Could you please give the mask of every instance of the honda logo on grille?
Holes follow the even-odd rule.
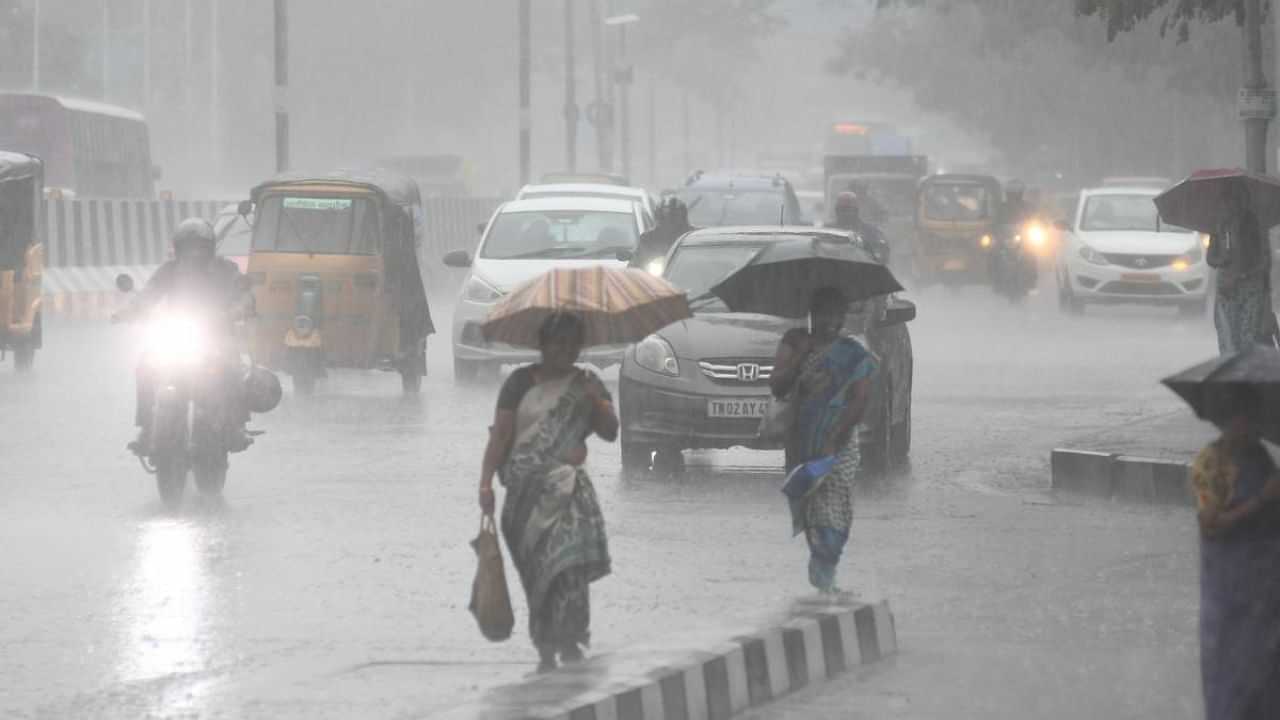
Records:
[[[758,380],[760,375],[760,365],[753,363],[742,363],[737,366],[738,376],[739,380],[743,382],[754,382]]]
[[[1145,257],[1140,257],[1135,260],[1135,265],[1138,267],[1147,267],[1149,263]]]

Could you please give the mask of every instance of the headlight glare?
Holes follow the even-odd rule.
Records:
[[[181,365],[191,365],[203,359],[208,351],[208,338],[200,326],[193,318],[179,313],[161,312],[154,316],[147,328],[146,354],[152,364],[160,366]]]
[[[678,361],[670,344],[658,335],[651,335],[635,346],[634,352],[636,361],[639,366],[652,372],[673,377],[679,376],[679,366]]]
[[[661,276],[665,268],[665,258],[656,258],[647,263],[645,267],[647,272],[655,276]]]

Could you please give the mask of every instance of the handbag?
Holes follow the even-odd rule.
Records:
[[[784,442],[794,426],[797,415],[796,405],[789,395],[783,398],[774,398],[760,422],[757,432],[758,439],[771,442]]]
[[[493,516],[486,514],[482,516],[479,534],[471,543],[476,553],[478,564],[471,595],[469,609],[476,619],[483,637],[491,641],[498,642],[510,638],[514,625],[514,616],[506,580],[502,556]]]

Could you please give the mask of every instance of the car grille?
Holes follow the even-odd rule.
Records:
[[[1155,255],[1133,254],[1104,253],[1104,257],[1111,263],[1122,267],[1140,269],[1160,268],[1170,266],[1180,255]]]
[[[1156,296],[1179,295],[1184,292],[1171,283],[1149,283],[1122,281],[1113,281],[1103,285],[1098,291],[1102,293],[1125,295]]]
[[[773,369],[772,360],[746,359],[713,359],[700,361],[698,365],[703,374],[717,383],[744,386],[762,385],[768,383],[771,378]]]

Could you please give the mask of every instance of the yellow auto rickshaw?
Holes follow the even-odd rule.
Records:
[[[423,212],[416,182],[377,170],[364,172],[336,172],[324,175],[286,174],[258,185],[239,209],[243,216],[253,215],[253,234],[247,266],[259,312],[251,344],[257,361],[292,375],[295,392],[309,394],[328,368],[384,369],[399,372],[405,393],[417,393],[426,370],[426,339],[434,331],[417,254],[423,238]]]
[[[1000,183],[995,177],[983,175],[939,174],[927,177],[919,182],[916,206],[916,240],[913,253],[913,269],[917,281],[923,285],[943,282],[951,284],[986,283],[990,281],[991,259],[1003,195]]]
[[[43,227],[43,163],[39,158],[21,153],[0,151],[0,354],[12,351],[15,369],[22,372],[32,368],[36,351],[42,346],[42,326],[41,303],[44,262]]]

